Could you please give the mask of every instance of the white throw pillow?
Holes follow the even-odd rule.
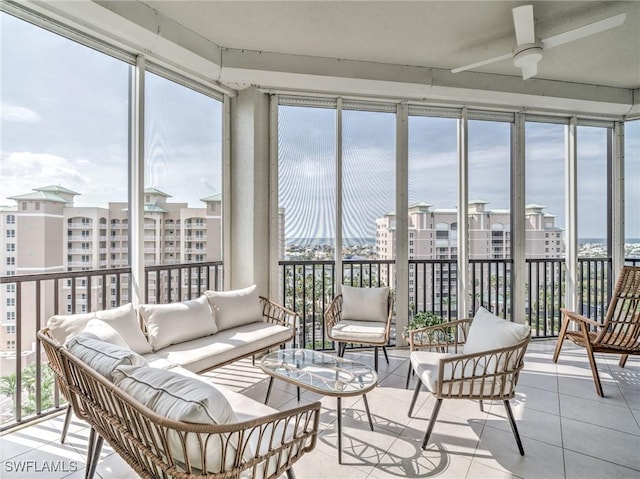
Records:
[[[65,315],[55,315],[50,318],[47,323],[50,333],[59,344],[64,344],[73,336],[78,334],[84,330],[89,320],[95,318],[105,321],[125,340],[130,349],[140,354],[146,354],[152,351],[150,344],[147,341],[141,329],[136,312],[132,305],[129,303],[120,307],[112,309],[88,313]]]
[[[256,285],[250,287],[238,290],[220,292],[216,291],[206,291],[205,293],[210,303],[217,327],[221,331],[243,325],[263,321],[261,304]]]
[[[342,290],[343,301],[342,308],[342,319],[346,319],[360,321],[386,322],[388,317],[388,305],[389,287],[364,287],[362,288],[343,285]]]
[[[503,348],[513,346],[524,340],[530,333],[530,326],[511,322],[498,317],[481,306],[475,315],[470,327],[467,339],[464,348],[464,354],[470,354],[477,353],[493,349]]]
[[[224,424],[237,422],[232,406],[216,386],[198,379],[188,377],[176,372],[147,367],[138,368],[122,366],[114,372],[114,381],[119,388],[156,413],[169,419],[197,424]],[[226,461],[221,462],[222,446],[218,437],[213,434],[206,443],[206,453],[207,471],[217,472],[233,464],[237,448],[235,444],[226,444]],[[188,434],[186,453],[192,467],[202,469],[202,459],[201,450],[206,434],[200,438],[195,434]],[[171,431],[168,436],[171,455],[179,463],[184,464],[184,453],[177,432]]]
[[[131,349],[139,354],[149,354],[152,350],[151,346],[145,337],[143,332],[135,309],[131,303],[129,303],[117,308],[95,312],[95,317],[106,322],[117,331]]]
[[[156,304],[140,305],[138,310],[146,324],[148,340],[155,352],[170,345],[215,334],[218,330],[206,297],[202,295],[199,299],[175,303],[165,304]]]
[[[91,368],[106,378],[112,381],[112,374],[119,365],[139,366],[143,366],[147,364],[144,358],[128,348],[102,341],[92,334],[87,332],[83,332],[71,338],[66,345],[67,349],[75,356],[86,364]]]
[[[92,317],[88,322],[83,332],[90,333],[100,340],[118,346],[122,348],[131,349],[127,343],[117,331],[106,322]]]
[[[81,313],[83,314],[59,315],[55,315],[50,317],[47,323],[47,326],[52,337],[61,345],[66,343],[68,339],[82,332],[86,326],[89,320],[95,317],[94,313]]]

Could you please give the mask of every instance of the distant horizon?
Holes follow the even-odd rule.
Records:
[[[285,246],[296,245],[312,246],[329,245],[335,242],[335,238],[325,237],[315,237],[307,238],[300,237],[296,238],[285,239]],[[363,237],[361,238],[343,238],[343,245],[351,246],[375,244],[375,238],[371,237]],[[580,245],[589,244],[605,244],[605,238],[598,238],[589,237],[585,238],[578,238],[578,242]],[[640,238],[625,238],[625,244],[640,244]]]

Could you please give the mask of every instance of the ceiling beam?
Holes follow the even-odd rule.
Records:
[[[66,2],[29,1],[25,3],[36,9],[85,32],[134,52],[146,55],[149,60],[177,69],[206,82],[217,82],[236,90],[251,85],[267,89],[387,98],[409,99],[445,104],[490,107],[599,116],[621,117],[638,111],[638,96],[630,89],[535,79],[523,80],[518,76],[497,75],[475,72],[452,73],[446,69],[432,68],[225,48],[210,41],[144,4],[136,1],[122,2],[81,0]]]

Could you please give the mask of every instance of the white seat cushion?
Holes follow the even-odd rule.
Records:
[[[158,414],[169,419],[197,424],[227,424],[237,422],[233,408],[218,386],[181,374],[176,370],[171,371],[147,367],[119,367],[113,374],[117,386],[141,403]],[[207,470],[215,473],[232,466],[235,460],[237,447],[232,443],[227,447],[224,460],[222,456],[223,446],[217,436],[213,436],[207,441],[205,450]],[[188,434],[186,441],[186,454],[192,466],[203,470],[202,446],[202,439],[195,434]],[[185,452],[182,448],[179,433],[171,430],[167,436],[172,457],[180,464],[185,464]]]
[[[444,384],[442,393],[446,395],[462,396],[477,395],[492,395],[500,392],[500,386],[506,390],[511,384],[496,383],[493,377],[484,375],[486,364],[482,360],[476,363],[471,361],[447,363],[443,375]],[[443,358],[455,356],[455,354],[426,351],[413,351],[410,356],[411,364],[416,374],[428,390],[435,394],[438,390],[439,370],[439,361]],[[462,381],[446,382],[450,379],[458,379],[469,378]]]
[[[195,300],[166,304],[154,304],[140,305],[138,309],[146,324],[149,342],[155,352],[172,344],[177,344],[182,342],[215,334],[218,330],[213,318],[209,304],[204,295]]]
[[[343,319],[336,324],[331,330],[331,335],[335,340],[349,342],[372,344],[382,344],[386,343],[386,322],[354,320]]]
[[[155,356],[184,367],[194,372],[204,371],[259,350],[290,340],[292,336],[292,330],[286,327],[269,323],[260,322],[245,325],[229,330],[219,332],[214,336],[210,336],[172,345],[155,352]]]
[[[242,394],[233,391],[222,386],[217,386],[218,390],[226,399],[231,406],[235,417],[238,422],[250,421],[276,413],[278,411],[265,404],[254,400]],[[249,442],[250,449],[245,451],[244,456],[244,460],[249,460],[254,457],[257,451],[262,455],[266,453],[270,447],[276,445],[268,443],[273,429],[272,423],[264,431],[261,438],[258,429],[253,430],[250,435]],[[171,371],[208,383],[207,377],[200,376],[180,366],[175,366]],[[295,424],[288,423],[284,437],[284,441],[289,441],[294,437],[295,429]],[[277,455],[270,459],[268,469],[271,476],[275,471],[277,464]],[[278,422],[276,434],[273,436],[279,443],[282,437],[282,432],[283,422]],[[254,477],[263,477],[263,467],[258,466],[258,472]],[[303,428],[305,424],[298,424],[298,427]]]
[[[219,292],[217,291],[206,291],[205,294],[209,301],[218,329],[222,331],[251,323],[258,322],[263,320],[261,304],[256,285],[251,286],[243,289]]]
[[[355,321],[380,322],[386,322],[388,318],[388,307],[389,287],[365,287],[361,288],[342,285],[342,320],[346,319]]]

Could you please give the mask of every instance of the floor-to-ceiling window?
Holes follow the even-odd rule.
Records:
[[[222,104],[220,100],[153,73],[147,73],[145,80],[145,149],[144,186],[144,257],[146,265],[168,265],[218,262],[222,260]],[[147,282],[148,299],[163,302],[188,298],[208,287],[221,286],[221,269],[211,264],[206,271],[184,268],[170,273],[149,275]],[[209,280],[213,274],[216,281]]]
[[[625,197],[625,258],[630,264],[640,265],[640,120],[630,121],[625,123],[625,141],[624,145],[625,155],[624,171]]]
[[[564,306],[565,210],[566,193],[565,189],[566,179],[565,170],[567,149],[566,145],[567,123],[534,122],[530,121],[525,124],[525,176],[526,180],[525,245],[527,264],[527,279],[525,295],[525,310],[534,335],[542,335],[558,333],[560,322],[560,307]]]
[[[512,256],[511,239],[511,133],[513,123],[493,120],[468,120],[468,177],[467,186],[469,202],[468,222],[469,234],[469,297],[470,315],[482,306],[503,317],[511,318],[511,260]]]
[[[376,286],[383,284],[394,288],[395,284],[392,265],[395,258],[395,250],[393,245],[387,243],[376,249],[378,225],[382,225],[385,217],[394,211],[395,199],[395,138],[396,120],[395,113],[355,110],[344,110],[342,114],[342,239],[343,283],[359,286]],[[361,262],[374,259],[382,261],[376,264]]]
[[[105,269],[128,265],[126,247],[111,239],[112,223],[128,200],[128,104],[130,67],[128,63],[50,32],[7,14],[0,12],[0,73],[2,113],[0,147],[0,276],[15,276]],[[5,423],[51,408],[55,402],[53,377],[49,368],[38,362],[35,333],[53,313],[78,313],[114,307],[129,300],[126,275],[104,274],[47,281],[3,284],[0,290],[0,375],[3,389],[0,395],[0,422]]]
[[[408,191],[409,305],[412,312],[433,311],[444,317],[454,318],[457,314],[457,282],[458,229],[457,225],[458,179],[457,118],[411,115],[408,124]],[[388,233],[392,238],[395,233],[395,225],[391,222],[388,226]]]
[[[589,126],[577,126],[577,206],[578,269],[577,304],[580,312],[592,318],[603,318],[608,301],[608,291],[611,283],[610,272],[610,226],[611,216],[610,211],[611,177],[610,172],[612,128]]]
[[[334,286],[337,276],[334,266],[336,239],[336,109],[280,105],[278,113],[278,222],[281,258],[284,262],[281,271],[281,293],[286,306],[302,314],[301,334],[302,342],[320,347],[329,346],[324,342],[323,314],[325,306],[332,300],[335,292]]]

